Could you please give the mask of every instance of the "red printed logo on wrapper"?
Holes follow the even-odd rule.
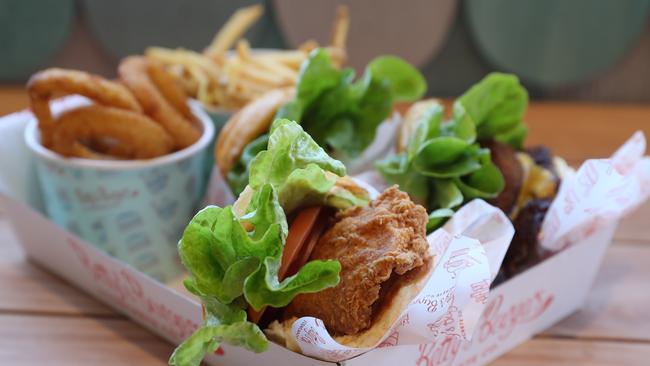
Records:
[[[631,205],[634,200],[634,195],[629,192],[633,188],[629,187],[634,183],[632,180],[628,180],[620,185],[609,190],[606,194],[607,199],[611,200],[621,207],[627,207]]]
[[[312,345],[322,345],[326,344],[325,339],[313,328],[308,325],[308,319],[301,319],[298,327],[294,335],[296,339],[298,339],[303,342]],[[318,319],[313,319],[315,323],[316,328],[324,328],[324,325],[322,321]]]
[[[442,335],[460,337],[465,338],[465,329],[461,310],[453,304],[443,316],[434,322],[427,325],[434,337],[438,337]]]
[[[563,210],[566,215],[570,215],[573,211],[575,207],[579,202],[580,200],[575,191],[575,190],[572,189],[568,191],[564,198],[564,210]]]
[[[585,189],[585,194],[589,194],[588,193],[598,181],[599,175],[598,171],[595,166],[595,162],[589,159],[583,166],[580,172],[581,173],[578,177],[578,181]]]
[[[518,324],[529,322],[536,319],[544,313],[550,306],[554,300],[554,296],[550,294],[545,294],[543,290],[539,290],[530,297],[524,299],[518,303],[502,309],[504,300],[502,295],[498,296],[486,306],[483,316],[482,322],[479,328],[479,341],[482,342],[490,338],[496,337],[499,339],[503,339],[507,338]]]
[[[490,286],[490,281],[486,279],[472,284],[471,285],[472,292],[470,296],[476,303],[483,304],[487,302]]]
[[[598,229],[605,224],[606,220],[604,220],[600,217],[594,217],[594,218],[585,223],[577,238],[573,241],[578,241],[589,237],[596,233],[597,229]]]
[[[643,154],[645,150],[645,139],[642,133],[637,132],[612,156],[612,163],[614,168],[619,174],[624,175],[628,174],[633,169],[637,162]]]
[[[451,365],[456,358],[461,347],[462,341],[456,337],[449,336],[445,337],[442,337],[431,343],[419,345],[418,349],[420,354],[415,363],[416,366],[430,366]]]
[[[430,293],[420,297],[416,298],[413,302],[415,304],[423,305],[426,307],[426,311],[430,313],[434,313],[438,311],[440,307],[448,306],[453,303],[454,299],[453,291],[455,290],[455,287],[451,287],[439,293],[432,294]],[[406,320],[408,323],[408,316]]]
[[[452,278],[456,278],[459,272],[465,269],[481,263],[479,260],[470,255],[471,248],[462,248],[452,252],[448,260],[444,264],[444,268],[450,273]]]
[[[399,331],[397,330],[393,330],[390,335],[377,346],[377,348],[379,348],[397,346],[399,342]]]

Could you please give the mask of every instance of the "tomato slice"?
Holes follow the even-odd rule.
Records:
[[[290,225],[283,253],[280,267],[278,271],[278,276],[280,281],[287,277],[297,273],[300,268],[307,262],[325,226],[325,219],[320,217],[327,211],[321,206],[312,207],[306,208],[299,212]],[[265,308],[258,311],[248,307],[248,317],[251,322],[258,323],[264,313]]]

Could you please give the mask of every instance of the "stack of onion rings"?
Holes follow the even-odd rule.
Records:
[[[184,92],[178,83],[160,76],[166,71],[159,65],[141,56],[131,56],[124,59],[117,68],[120,79],[131,91],[143,108],[145,114],[160,124],[173,138],[176,149],[181,149],[191,145],[200,138],[201,132],[197,127],[194,118],[188,119],[189,111],[177,108],[185,101],[180,99]]]
[[[176,79],[157,63],[140,57],[129,57],[121,63],[119,71],[122,82],[109,80],[85,72],[53,68],[39,72],[32,76],[27,84],[32,111],[38,120],[42,145],[51,150],[65,156],[92,159],[145,159],[157,157],[191,145],[201,137],[201,130],[187,103],[187,95]],[[49,103],[52,98],[76,93],[91,99],[92,104],[65,111],[58,116],[53,115]]]

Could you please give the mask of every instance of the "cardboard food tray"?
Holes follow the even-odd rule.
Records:
[[[353,359],[340,363],[347,365],[447,365],[482,365],[504,353],[578,309],[583,304],[617,225],[611,224],[596,231],[589,237],[499,286],[490,292],[486,309],[472,342],[464,342],[441,333],[436,342],[418,346],[402,346],[376,349]],[[178,344],[193,332],[201,321],[200,303],[160,283],[122,262],[111,257],[52,223],[39,213],[0,192],[0,200],[19,239],[30,259],[73,284],[174,344]],[[261,354],[252,353],[240,348],[223,345],[215,355],[205,359],[210,365],[249,365],[263,362],[269,365],[319,365],[332,364],[306,357],[271,343],[269,351]],[[580,264],[580,271],[575,270],[576,263]]]
[[[490,291],[486,309],[471,342],[463,341],[445,334],[444,326],[435,342],[416,346],[403,346],[379,348],[352,359],[339,363],[346,365],[439,365],[482,365],[494,359],[578,309],[583,303],[614,233],[617,222],[599,228],[572,246]],[[50,221],[39,212],[37,198],[30,187],[34,178],[28,159],[18,155],[17,160],[1,176],[12,178],[0,192],[0,205],[11,223],[29,259],[73,284],[174,344],[179,344],[201,323],[201,310],[198,301],[151,278],[123,262],[113,258]],[[260,354],[251,353],[241,348],[224,345],[214,355],[207,357],[206,362],[213,365],[247,365],[263,363],[269,365],[325,365],[334,363],[317,360],[292,352],[271,342],[268,352]],[[0,139],[9,144],[10,134],[0,134]],[[30,118],[28,113],[14,116],[18,118]],[[580,270],[576,271],[575,265],[580,264]],[[390,346],[390,339],[383,343]]]

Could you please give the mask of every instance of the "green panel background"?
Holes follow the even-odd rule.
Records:
[[[201,50],[208,45],[217,31],[236,9],[260,1],[248,0],[229,1],[223,0],[115,0],[111,1],[83,0],[84,8],[92,33],[108,53],[116,60],[128,55],[140,53],[149,46],[182,47],[197,50]],[[248,32],[246,37],[255,47],[282,47],[283,43],[274,23],[270,5],[265,7],[265,13],[262,19]]]
[[[69,34],[75,16],[75,8],[73,0],[0,0],[0,81],[16,81],[24,79],[37,70],[45,66],[51,58],[64,44]]]
[[[516,73],[525,80],[542,87],[553,87],[586,79],[613,66],[637,41],[644,27],[650,7],[650,0],[630,0],[622,1],[600,0],[548,0],[544,1],[530,0],[466,0],[464,8],[470,32],[482,54],[497,68]]]

